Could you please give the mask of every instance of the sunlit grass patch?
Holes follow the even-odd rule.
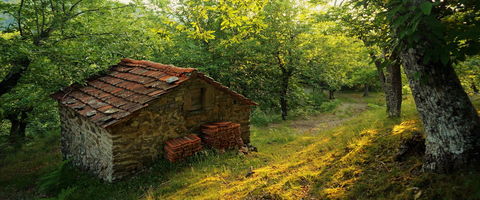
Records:
[[[473,199],[480,196],[480,173],[468,171],[450,175],[435,175],[421,172],[422,158],[415,155],[408,157],[400,163],[394,159],[402,140],[423,132],[412,99],[408,97],[404,102],[402,118],[396,119],[388,119],[383,105],[372,107],[334,126],[310,131],[300,131],[289,121],[266,126],[253,126],[251,130],[251,142],[260,151],[242,155],[234,151],[223,153],[212,150],[204,151],[182,162],[170,163],[164,160],[159,160],[150,168],[138,174],[112,184],[102,182],[93,176],[72,168],[67,174],[74,174],[74,181],[65,185],[60,195],[66,195],[70,199],[225,199],[392,199],[412,199],[420,194],[420,199]],[[11,167],[0,166],[0,172],[15,173],[14,167],[34,170],[36,163],[43,163],[44,170],[18,175],[33,184],[23,182],[16,185],[5,180],[14,180],[12,175],[0,174],[1,180],[10,187],[0,189],[3,193],[19,191],[27,199],[42,195],[35,191],[35,184],[37,177],[51,171],[60,164],[58,145],[51,145],[51,149],[40,150],[50,143],[46,140],[41,144],[34,144],[14,157],[7,158],[2,164],[8,162],[13,163]],[[31,193],[24,192],[21,187],[33,188]],[[369,101],[374,104],[378,97],[371,97]],[[28,164],[16,163],[21,160]],[[350,101],[361,101],[361,98]]]

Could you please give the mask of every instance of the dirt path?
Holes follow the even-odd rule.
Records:
[[[368,109],[368,105],[357,95],[350,95],[341,95],[342,103],[339,105],[332,111],[328,113],[322,113],[317,115],[311,116],[305,119],[299,119],[290,121],[289,126],[294,129],[301,133],[309,133],[318,132],[318,130],[329,129],[337,126],[346,121],[358,116],[362,112]],[[275,123],[272,127],[278,126]],[[347,99],[349,101],[343,101]]]
[[[367,109],[367,103],[342,103],[331,113],[320,114],[315,116],[312,116],[307,119],[295,120],[290,123],[290,127],[295,129],[302,133],[315,132],[322,129],[328,129],[337,126],[342,123],[352,118],[356,117],[360,113]]]

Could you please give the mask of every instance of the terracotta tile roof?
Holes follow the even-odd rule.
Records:
[[[120,63],[111,67],[109,71],[102,76],[89,79],[85,85],[74,84],[52,95],[53,98],[57,100],[63,105],[71,108],[81,115],[88,118],[95,123],[103,127],[107,127],[115,123],[136,111],[147,106],[149,102],[170,91],[174,88],[191,78],[191,74],[195,73],[200,78],[217,88],[231,95],[247,105],[256,105],[256,103],[218,83],[211,78],[201,73],[197,73],[197,70],[193,68],[182,68],[169,65],[165,65],[148,61],[128,59],[122,59]]]

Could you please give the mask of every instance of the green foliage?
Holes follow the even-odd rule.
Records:
[[[268,113],[265,111],[259,109],[255,109],[252,113],[250,121],[253,125],[260,126],[265,126],[272,123],[276,123],[281,121],[281,119],[279,115],[277,114]]]
[[[0,77],[4,77],[10,72],[18,70],[18,61],[23,59],[29,62],[26,71],[21,74],[21,78],[10,92],[0,97],[0,113],[4,115],[14,113],[18,113],[22,110],[32,110],[28,115],[27,135],[40,134],[58,129],[59,125],[55,102],[48,96],[52,93],[75,82],[82,83],[86,78],[101,72],[109,66],[118,62],[121,57],[144,58],[151,58],[152,53],[159,50],[156,45],[161,46],[161,41],[154,39],[155,33],[147,30],[153,24],[140,18],[140,9],[130,5],[126,5],[108,1],[52,1],[51,4],[44,1],[39,2],[26,0],[22,4],[16,3],[2,3],[2,10],[10,15],[18,22],[18,26],[10,26],[0,34],[0,39],[2,54],[0,62],[5,67],[0,69]]]
[[[322,104],[321,105],[319,108],[320,111],[325,112],[329,112],[334,110],[340,103],[340,101],[338,100],[331,100],[333,101],[326,102]]]
[[[360,41],[353,38],[342,35],[329,35],[327,36],[319,34],[311,37],[316,37],[311,42],[316,46],[312,49],[311,49],[308,56],[312,59],[309,62],[309,67],[304,70],[304,75],[307,79],[309,85],[313,87],[331,90],[340,90],[342,87],[365,84],[375,84],[377,81],[375,74],[376,70],[370,63],[370,59],[367,48]]]
[[[458,75],[463,87],[466,92],[471,94],[475,93],[479,93],[480,83],[480,56],[474,56],[468,58],[464,61],[459,63],[454,66],[457,74]]]
[[[69,199],[68,197],[72,195],[74,193],[77,188],[75,187],[69,187],[71,188],[63,189],[62,189],[60,193],[59,192],[58,196],[49,198],[43,198],[40,200],[65,200]]]
[[[480,50],[479,45],[480,39],[476,33],[480,30],[479,11],[480,3],[477,1],[468,0],[464,1],[438,2],[424,1],[405,1],[401,0],[383,1],[377,1],[364,0],[360,1],[356,1],[355,6],[363,11],[369,7],[376,9],[379,14],[375,16],[375,20],[381,23],[388,25],[392,33],[391,37],[391,41],[388,46],[391,51],[395,52],[411,48],[415,48],[417,52],[423,55],[423,60],[424,64],[433,63],[440,63],[445,65],[465,60],[466,56],[477,54]]]
[[[52,195],[62,193],[68,193],[68,191],[72,192],[70,186],[74,184],[76,180],[75,181],[76,175],[75,168],[70,165],[68,161],[64,161],[55,169],[50,172],[45,174],[38,179],[38,191],[43,194]]]

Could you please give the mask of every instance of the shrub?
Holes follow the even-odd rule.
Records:
[[[264,111],[259,109],[255,109],[252,113],[251,118],[251,122],[253,125],[260,126],[265,126],[271,123],[278,122],[282,121],[281,120],[281,118],[280,114],[275,114],[272,112]]]
[[[340,101],[338,100],[333,100],[331,101],[325,102],[321,104],[319,109],[320,109],[321,112],[329,112],[334,110],[340,103]]]

